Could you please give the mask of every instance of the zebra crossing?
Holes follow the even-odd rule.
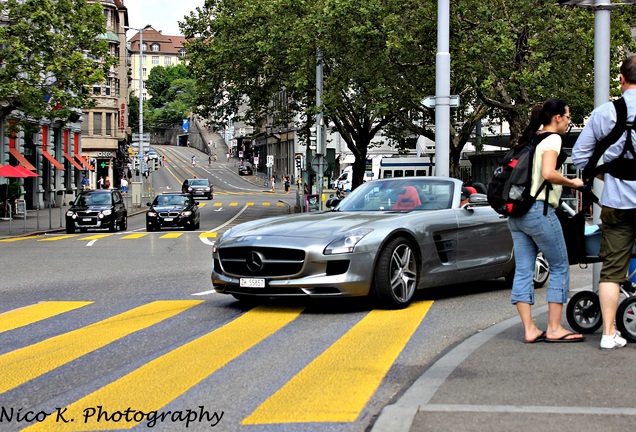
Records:
[[[222,430],[235,430],[254,425],[282,424],[297,425],[303,430],[302,424],[343,422],[355,422],[431,307],[432,301],[417,302],[407,309],[398,311],[372,310],[355,317],[331,317],[349,322],[351,327],[333,341],[315,338],[315,329],[303,306],[265,304],[242,312],[228,321],[210,319],[211,328],[201,334],[151,358],[131,370],[124,368],[102,385],[90,389],[91,379],[78,388],[83,390],[82,394],[72,391],[55,394],[61,400],[47,400],[32,408],[20,392],[21,388],[66,368],[87,366],[79,361],[86,356],[116,348],[121,352],[141,341],[152,344],[151,337],[161,337],[161,333],[148,333],[154,327],[170,324],[198,308],[211,308],[204,300],[158,300],[143,304],[94,322],[0,354],[0,429],[7,430],[17,427],[30,431],[71,430],[122,430],[139,426],[145,429],[161,420],[164,430],[175,430],[187,424],[207,428],[214,424],[225,424]],[[272,369],[268,378],[275,383],[262,402],[238,415],[208,407],[187,404],[188,392],[204,387],[227,367],[233,366],[232,376],[236,378],[250,370],[240,370],[237,364],[249,368],[261,358],[240,362],[262,349],[281,354],[289,351],[284,335],[308,337],[314,336],[316,356],[298,364],[294,356],[288,356],[289,369],[298,371],[290,376],[284,371]],[[33,330],[34,334],[52,318],[65,314],[91,314],[91,308],[105,307],[92,301],[44,301],[0,314],[0,337],[12,332]],[[185,404],[175,412],[175,400]],[[27,408],[32,409],[33,416],[25,416]],[[99,376],[100,368],[94,364],[95,375]]]

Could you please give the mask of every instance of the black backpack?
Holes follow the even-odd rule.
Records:
[[[521,147],[511,149],[503,158],[495,172],[488,186],[487,195],[488,202],[495,211],[506,216],[520,216],[527,213],[541,191],[547,186],[550,191],[549,183],[544,181],[534,196],[531,195],[532,165],[536,148],[539,143],[553,133],[543,133],[534,137],[531,142]]]
[[[582,177],[585,183],[589,185],[598,174],[607,173],[618,179],[627,180],[636,180],[636,154],[632,142],[632,135],[631,131],[634,130],[634,122],[627,122],[627,107],[623,97],[612,101],[617,115],[617,121],[611,132],[601,140],[597,142],[594,151],[582,173]],[[609,147],[617,142],[626,130],[628,131],[623,149],[619,157],[609,162],[597,166],[598,162]],[[625,157],[629,153],[631,158]]]

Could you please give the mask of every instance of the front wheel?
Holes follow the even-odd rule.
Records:
[[[580,333],[585,334],[593,333],[601,327],[602,323],[600,304],[599,299],[597,294],[591,291],[581,291],[572,296],[568,302],[566,310],[566,314],[567,320],[572,329]]]
[[[621,302],[618,307],[616,317],[616,326],[621,333],[621,335],[631,342],[636,342],[636,297],[628,297]]]
[[[381,306],[391,309],[400,309],[405,308],[412,302],[419,279],[417,259],[409,241],[403,237],[397,237],[389,242],[380,252],[377,263],[372,288],[372,294]]]

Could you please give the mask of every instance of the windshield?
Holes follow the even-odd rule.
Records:
[[[90,193],[88,194],[83,194],[77,197],[73,205],[79,206],[102,205],[112,205],[111,195],[108,193]]]
[[[156,197],[152,205],[157,205],[164,206],[168,205],[177,206],[187,206],[190,202],[189,197],[181,195],[161,195]]]
[[[192,186],[206,186],[209,184],[208,180],[203,179],[201,180],[192,180],[190,184]]]
[[[397,211],[450,209],[452,205],[452,198],[454,187],[454,183],[450,181],[413,177],[387,180],[376,180],[362,185],[356,189],[337,207],[337,211],[383,211],[392,210]]]

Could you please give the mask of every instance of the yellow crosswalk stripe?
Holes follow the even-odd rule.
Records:
[[[247,207],[251,207],[254,206],[254,202],[247,202],[246,205]]]
[[[168,233],[161,236],[160,238],[165,238],[170,239],[177,238],[183,235],[183,232],[174,232],[172,233]]]
[[[270,202],[262,202],[262,206],[269,206],[271,205]]]
[[[215,207],[219,207],[223,205],[221,202],[216,202],[212,205]]]
[[[217,236],[217,232],[204,232],[199,235],[199,237],[206,238],[216,238]]]
[[[135,234],[131,234],[124,236],[120,237],[123,239],[136,239],[141,238],[148,235],[146,234],[148,233],[133,233]]]
[[[21,327],[49,318],[53,316],[67,312],[94,303],[87,301],[47,301],[0,314],[0,333]]]
[[[274,308],[261,306],[253,309],[233,321],[158,358],[87,396],[67,406],[66,417],[82,421],[82,428],[89,430],[116,430],[129,429],[144,421],[143,417],[126,422],[124,417],[118,422],[98,422],[96,415],[87,419],[85,424],[83,414],[86,407],[131,407],[138,411],[146,413],[157,411],[249,349],[290,323],[300,315],[302,308]],[[55,416],[50,416],[45,420],[24,430],[33,431],[46,431],[77,430],[77,423],[55,423]]]
[[[235,207],[238,206],[238,203],[236,202],[232,202],[228,205],[231,207]]]
[[[241,423],[247,425],[284,423],[325,422],[352,422],[356,420],[390,368],[432,305],[433,301],[425,301],[412,304],[409,308],[397,311],[379,310],[372,311],[349,331],[263,403]]]
[[[56,241],[71,238],[79,236],[76,234],[72,234],[70,235],[61,235],[47,238],[38,240],[38,241],[42,242],[47,241]]]
[[[29,236],[25,237],[19,237],[7,239],[4,239],[0,240],[1,244],[2,243],[14,242],[19,241],[33,239],[33,237]]]
[[[202,302],[203,301],[156,301],[142,306],[93,324],[43,341],[23,348],[0,355],[0,393],[13,389],[24,383],[123,337],[148,327],[180,313]]]
[[[80,238],[77,240],[95,240],[111,236],[114,234],[98,234],[94,235]]]

